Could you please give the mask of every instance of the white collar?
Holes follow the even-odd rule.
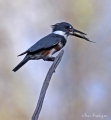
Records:
[[[59,31],[55,31],[52,33],[57,34],[63,36],[65,38],[67,38],[67,34],[64,33],[66,32],[61,31],[57,30]]]

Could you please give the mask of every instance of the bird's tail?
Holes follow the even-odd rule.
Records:
[[[26,56],[14,69],[12,71],[16,72],[17,70],[21,68],[24,64],[28,62],[28,60],[30,60],[29,56]]]

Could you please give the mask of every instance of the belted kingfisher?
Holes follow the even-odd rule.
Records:
[[[70,35],[72,35],[86,40],[90,42],[93,42],[89,40],[86,36],[86,34],[73,28],[74,27],[70,24],[65,22],[60,22],[62,23],[58,23],[54,25],[50,25],[52,26],[52,33],[48,35],[41,39],[37,42],[31,47],[27,50],[19,55],[17,56],[21,56],[25,54],[26,54],[25,58],[12,70],[15,72],[19,69],[27,62],[30,60],[35,60],[42,59],[46,61],[54,61],[55,57],[52,56],[53,54],[62,49],[65,45],[67,41],[67,37]]]

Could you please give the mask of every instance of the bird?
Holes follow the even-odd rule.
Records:
[[[94,42],[92,41],[90,41],[86,36],[86,34],[80,31],[75,29],[72,25],[66,22],[59,22],[61,23],[57,23],[53,25],[51,25],[52,29],[52,33],[51,33],[48,35],[44,37],[38,41],[32,46],[24,52],[18,55],[19,56],[25,55],[26,53],[26,56],[24,58],[12,71],[16,72],[18,70],[26,63],[30,60],[36,60],[43,59],[45,61],[54,61],[55,57],[52,56],[52,55],[60,50],[66,45],[67,39],[69,35],[75,36],[86,40],[90,42]]]

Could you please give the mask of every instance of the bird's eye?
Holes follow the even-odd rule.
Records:
[[[72,26],[69,26],[70,29],[72,29]]]
[[[72,29],[72,26],[66,26],[66,29]]]

